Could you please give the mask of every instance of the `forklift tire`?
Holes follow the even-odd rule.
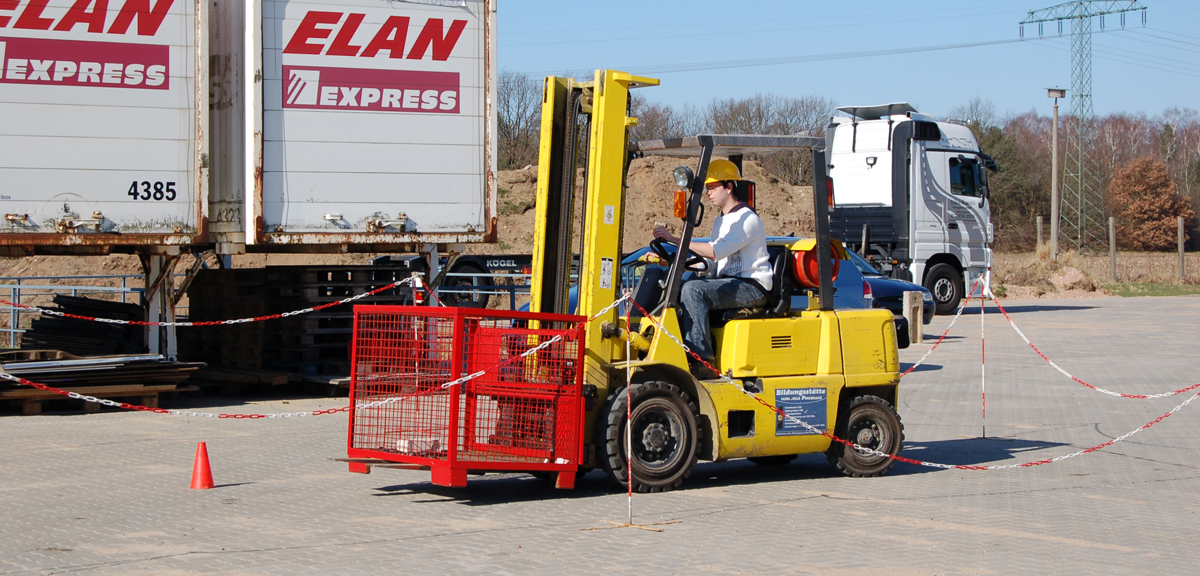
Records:
[[[793,454],[789,455],[764,456],[760,457],[749,457],[748,460],[753,463],[759,466],[774,467],[783,466],[788,464],[797,458],[799,454]]]
[[[697,404],[682,390],[673,384],[659,381],[634,383],[630,394],[632,401],[633,490],[640,493],[663,492],[676,488],[689,476],[698,459],[699,445]],[[605,410],[598,421],[597,437],[605,440],[599,447],[601,466],[615,482],[625,488],[628,478],[627,461],[625,453],[627,416],[626,393],[624,389],[611,393]]]
[[[900,452],[904,436],[902,423],[898,414],[889,402],[876,396],[864,395],[853,399],[836,427],[836,436],[864,447],[895,456]],[[846,476],[859,477],[876,477],[884,475],[895,463],[894,459],[872,454],[864,454],[846,445],[834,441],[827,453],[830,463]]]
[[[963,279],[955,267],[948,264],[942,263],[934,266],[927,272],[924,285],[932,293],[936,306],[936,314],[945,315],[955,313],[962,299],[964,291],[963,284]]]

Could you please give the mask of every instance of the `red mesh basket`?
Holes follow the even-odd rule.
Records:
[[[582,454],[583,432],[582,366],[585,317],[446,307],[361,305],[355,307],[348,456],[352,459],[370,458],[430,468],[435,485],[464,486],[468,471],[506,470],[559,472],[559,486],[571,487]],[[482,373],[463,383],[445,386],[450,382],[475,373]],[[546,347],[528,354],[531,349],[549,342]]]

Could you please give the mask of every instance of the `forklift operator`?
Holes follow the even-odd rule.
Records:
[[[682,285],[680,300],[683,309],[682,328],[686,345],[711,366],[715,365],[713,347],[710,341],[709,311],[714,310],[763,307],[767,302],[767,295],[772,288],[773,278],[766,241],[765,227],[754,209],[735,195],[735,182],[741,180],[737,167],[729,160],[715,159],[710,162],[705,183],[708,200],[721,212],[714,220],[709,242],[692,241],[688,248],[704,258],[716,261],[715,277],[691,280]],[[714,370],[689,357],[690,370],[701,380],[720,377]],[[654,237],[679,245],[680,239],[659,225],[653,232]]]

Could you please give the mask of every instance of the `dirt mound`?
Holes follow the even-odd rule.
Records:
[[[0,277],[17,277],[26,278],[47,276],[51,277],[89,275],[142,275],[142,269],[139,259],[136,255],[122,254],[116,254],[105,256],[34,256],[19,258],[0,258]]]
[[[1079,269],[1072,267],[1065,267],[1057,274],[1051,277],[1051,283],[1060,291],[1075,290],[1094,291],[1096,288],[1095,284]]]
[[[666,224],[675,234],[681,230],[681,221],[673,216],[673,194],[676,189],[672,176],[673,169],[684,162],[676,158],[651,156],[633,160],[628,173],[625,215],[626,223],[622,249],[627,253],[646,245],[651,238],[651,231],[657,223]],[[497,244],[470,246],[468,252],[477,254],[532,253],[535,214],[537,166],[522,169],[500,171],[498,175],[498,196],[499,230]],[[764,171],[759,161],[746,161],[744,177],[756,183],[757,209],[769,235],[784,235],[811,236],[813,232],[812,187],[792,185]],[[697,231],[697,235],[708,236],[715,213],[711,206],[706,206],[704,217]],[[579,246],[580,209],[584,194],[581,187],[576,190],[576,221],[573,245]],[[695,169],[695,161],[688,161],[689,165]]]
[[[1079,268],[1082,257],[1073,252],[1061,253],[1058,261],[1050,259],[1048,250],[1033,254],[995,254],[993,261],[993,281],[998,296],[1013,299],[1056,298],[1084,298],[1109,296],[1105,291],[1097,289],[1097,284],[1091,276]]]

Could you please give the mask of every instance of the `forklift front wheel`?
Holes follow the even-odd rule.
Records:
[[[652,381],[634,384],[628,395],[632,403],[632,418],[627,417],[627,392],[623,390],[614,393],[600,422],[603,442],[601,463],[612,479],[625,487],[628,480],[626,449],[626,425],[631,421],[632,439],[633,490],[640,492],[664,492],[678,487],[690,474],[698,458],[698,409],[696,403],[680,388],[667,382]]]
[[[863,447],[892,455],[899,454],[903,440],[903,426],[897,412],[885,399],[865,394],[854,399],[846,410],[843,422],[839,422],[836,431],[838,437]],[[874,454],[864,453],[844,444],[834,442],[827,454],[830,463],[845,475],[856,477],[876,477],[884,475],[895,463],[894,459]]]

